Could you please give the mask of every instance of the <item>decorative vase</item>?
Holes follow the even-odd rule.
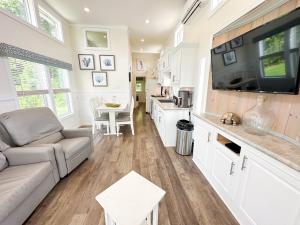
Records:
[[[273,125],[275,120],[275,116],[273,112],[270,109],[265,102],[266,102],[266,98],[263,96],[258,96],[257,100],[257,104],[243,115],[243,126],[246,132],[253,134],[260,135],[266,135]]]

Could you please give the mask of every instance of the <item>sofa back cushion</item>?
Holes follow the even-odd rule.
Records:
[[[3,154],[4,153],[0,152],[0,172],[8,166],[8,164],[6,158]]]
[[[40,139],[29,144],[31,145],[48,144],[54,144],[64,139],[63,134],[62,136],[61,132],[56,132],[58,133],[55,133]]]
[[[34,108],[19,110],[14,111],[5,113],[0,116],[0,121],[6,129],[12,139],[17,146],[22,146],[41,139],[55,133],[62,131],[63,127],[58,120],[54,114],[49,108],[44,107],[42,108]]]
[[[6,144],[6,143],[1,140],[1,137],[0,139],[0,152],[3,152],[9,148],[10,148],[10,146]]]
[[[10,136],[6,129],[0,121],[0,138],[3,142],[12,147],[15,147],[16,146]]]

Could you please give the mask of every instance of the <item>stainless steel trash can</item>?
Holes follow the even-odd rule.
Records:
[[[181,155],[191,155],[192,151],[193,145],[192,133],[194,129],[194,125],[189,121],[185,120],[179,120],[176,125],[177,129],[176,149],[176,152]]]

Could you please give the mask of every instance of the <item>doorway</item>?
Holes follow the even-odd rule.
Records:
[[[145,104],[146,100],[145,85],[145,77],[136,77],[136,101],[137,105],[144,104]]]

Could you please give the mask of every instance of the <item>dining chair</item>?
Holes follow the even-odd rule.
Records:
[[[135,135],[134,128],[133,114],[134,110],[134,99],[132,96],[130,107],[130,112],[129,114],[123,113],[124,114],[119,114],[116,119],[117,136],[119,136],[120,135],[119,130],[120,130],[120,126],[126,125],[130,125],[131,127],[132,135]]]
[[[102,113],[98,110],[96,109],[99,107],[99,103],[97,98],[94,98],[90,99],[90,109],[92,113],[93,117],[92,124],[92,128],[93,134],[95,134],[95,130],[101,130],[102,125],[103,126],[107,126],[106,127],[107,132],[106,135],[109,134],[110,130],[109,129],[109,115],[106,113]]]

